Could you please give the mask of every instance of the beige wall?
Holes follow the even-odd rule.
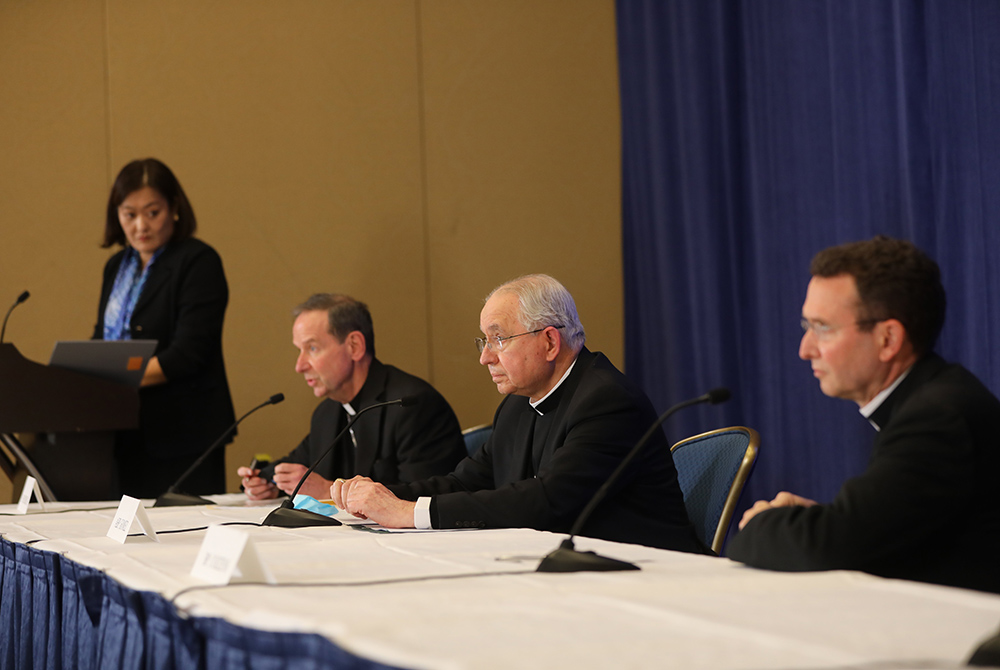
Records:
[[[200,237],[219,249],[232,290],[223,343],[237,414],[282,391],[288,400],[246,421],[227,455],[231,471],[260,451],[280,457],[305,434],[315,400],[293,369],[289,308],[314,291],[344,291],[367,301],[375,319],[379,357],[432,381],[454,405],[463,426],[489,421],[500,397],[478,365],[474,344],[483,295],[504,279],[528,272],[547,272],[562,280],[574,294],[592,346],[622,363],[619,140],[613,0],[248,0],[136,2],[129,0],[0,0],[0,310],[26,288],[33,296],[13,314],[6,336],[30,359],[46,362],[55,340],[88,338],[95,320],[101,269],[111,251],[98,248],[108,188],[120,167],[134,157],[157,156],[176,172],[196,209]]]

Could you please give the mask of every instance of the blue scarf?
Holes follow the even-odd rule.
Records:
[[[140,272],[140,258],[137,252],[129,247],[126,251],[118,270],[105,310],[103,340],[131,340],[130,322],[135,307],[153,265],[165,247],[156,250],[144,269]]]

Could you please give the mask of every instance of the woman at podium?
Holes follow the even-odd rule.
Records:
[[[115,442],[115,457],[120,494],[147,498],[160,496],[235,420],[222,352],[223,321],[228,300],[228,287],[220,256],[212,247],[194,237],[197,225],[193,209],[176,177],[166,165],[154,158],[130,162],[119,173],[109,195],[102,248],[122,246],[105,264],[94,340],[150,339],[159,342],[141,381],[139,430],[118,432]],[[184,482],[185,492],[199,494],[225,492],[224,449],[219,449]]]

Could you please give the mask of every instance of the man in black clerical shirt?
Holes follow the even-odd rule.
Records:
[[[418,404],[411,407],[388,406],[366,412],[340,439],[332,452],[305,481],[299,493],[325,499],[335,478],[363,475],[384,483],[409,482],[449,472],[466,453],[457,418],[446,400],[428,383],[393,366],[381,363],[375,356],[374,328],[367,305],[345,295],[318,293],[294,309],[293,342],[299,352],[294,369],[302,375],[316,397],[324,399],[313,413],[310,432],[297,448],[286,457],[260,470],[241,466],[238,471],[249,499],[275,498],[282,492],[290,494],[310,465],[328,449],[352,415],[373,404],[415,395]]]
[[[338,507],[387,527],[482,528],[524,527],[567,533],[580,512],[656,417],[649,400],[601,354],[588,350],[572,296],[557,280],[545,275],[529,275],[501,285],[490,294],[481,313],[480,363],[488,368],[492,380],[504,397],[495,415],[491,437],[473,457],[464,459],[451,474],[402,485],[384,486],[363,477],[335,482],[330,493]],[[581,535],[685,551],[706,552],[689,523],[666,439],[659,429],[645,452],[639,456],[585,525]]]
[[[758,567],[792,571],[855,569],[881,575],[1000,592],[1000,504],[995,481],[1000,468],[1000,402],[967,369],[944,361],[932,351],[945,316],[945,296],[937,264],[909,242],[880,237],[824,250],[814,258],[802,316],[804,332],[798,354],[810,364],[824,394],[853,401],[877,432],[869,465],[862,475],[846,481],[832,502],[824,504],[784,491],[770,501],[758,501],[744,516],[727,552],[730,558]]]

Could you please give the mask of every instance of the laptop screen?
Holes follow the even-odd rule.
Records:
[[[140,384],[145,368],[156,347],[157,340],[124,340],[120,341],[84,340],[82,341],[62,341],[56,342],[49,364],[53,366],[68,369],[136,387]]]

